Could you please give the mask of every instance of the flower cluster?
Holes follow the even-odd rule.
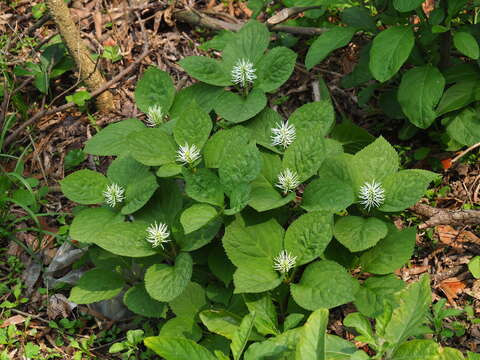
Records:
[[[278,175],[278,182],[275,186],[283,190],[284,194],[285,194],[296,189],[300,183],[297,173],[287,168]]]
[[[281,145],[284,149],[288,147],[295,139],[296,135],[295,125],[289,124],[287,120],[286,122],[278,123],[276,127],[271,129],[272,133],[271,138],[273,146]]]
[[[124,199],[124,189],[116,183],[111,183],[113,184],[108,185],[106,189],[104,190],[103,195],[105,199],[106,204],[110,206],[110,207],[114,207],[118,204],[116,203],[121,203]]]
[[[200,152],[196,146],[195,144],[191,145],[191,146],[186,143],[184,146],[180,146],[180,147],[177,152],[177,161],[185,165],[190,165],[200,158]]]
[[[163,122],[165,115],[162,109],[162,107],[158,105],[154,105],[154,106],[149,107],[147,111],[147,117],[146,121],[148,126],[153,127],[160,126]]]
[[[255,74],[255,70],[252,63],[247,59],[239,59],[233,67],[231,71],[232,82],[235,84],[240,86],[244,88],[250,84],[252,84],[257,77]]]
[[[284,274],[294,267],[295,267],[296,261],[296,257],[290,255],[286,250],[282,250],[278,256],[274,258],[274,269]]]
[[[385,192],[382,184],[374,180],[371,182],[365,182],[363,186],[361,187],[359,192],[360,204],[368,211],[373,208],[378,208],[384,203],[385,199]]]
[[[151,243],[153,247],[158,247],[159,245],[162,249],[164,248],[163,244],[170,241],[168,238],[170,235],[170,233],[166,224],[162,223],[157,224],[155,221],[153,225],[152,223],[147,229],[147,233],[146,240]]]

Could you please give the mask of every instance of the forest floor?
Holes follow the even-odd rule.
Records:
[[[146,36],[149,53],[138,66],[110,88],[115,97],[116,112],[99,113],[90,108],[73,107],[42,117],[3,146],[2,154],[17,156],[24,152],[22,163],[4,156],[0,158],[1,171],[12,172],[22,165],[24,177],[38,179],[37,188],[47,186],[49,191],[38,199],[38,212],[52,215],[38,217],[38,225],[29,220],[24,209],[14,204],[8,208],[13,223],[0,225],[15,232],[16,242],[6,235],[0,242],[0,353],[0,360],[22,358],[107,359],[110,344],[125,338],[125,330],[141,327],[155,329],[155,322],[139,324],[138,320],[115,322],[108,319],[104,310],[68,303],[68,287],[55,287],[55,278],[72,272],[72,263],[80,257],[72,252],[67,235],[73,205],[61,194],[58,182],[73,170],[84,168],[102,171],[110,159],[97,159],[81,152],[85,142],[101,128],[120,119],[145,116],[135,106],[133,95],[138,76],[151,64],[170,74],[179,90],[193,81],[176,63],[185,56],[202,54],[201,45],[213,36],[215,32],[175,21],[168,1],[137,1],[130,9],[124,1],[71,0],[70,8],[85,41],[94,53],[102,53],[102,49],[120,49],[118,54],[99,57],[98,64],[108,80],[136,61],[144,49]],[[299,61],[292,77],[268,102],[285,118],[302,104],[313,101],[320,76],[325,81],[334,103],[337,114],[350,119],[373,134],[385,136],[401,154],[402,166],[409,168],[427,168],[442,174],[442,181],[428,191],[424,202],[434,206],[453,210],[478,208],[480,204],[480,166],[478,149],[452,162],[457,154],[443,151],[429,137],[416,137],[402,142],[397,136],[401,122],[384,122],[375,110],[379,106],[374,102],[360,106],[358,94],[353,90],[340,88],[340,79],[353,69],[363,40],[359,37],[347,47],[338,51],[326,61],[308,72]],[[449,317],[442,323],[445,329],[442,344],[463,350],[480,352],[480,280],[475,280],[467,268],[469,260],[480,253],[480,233],[478,227],[437,226],[418,232],[415,256],[397,274],[406,282],[416,280],[423,273],[431,273],[433,300],[445,299],[450,307],[465,310],[461,315]],[[54,24],[45,14],[41,1],[1,1],[0,6],[0,66],[4,71],[29,62],[38,63],[39,48],[58,34]],[[11,74],[22,87],[12,99],[23,112],[22,118],[13,122],[8,134],[46,105],[53,107],[65,104],[65,97],[78,87],[78,73],[70,71],[50,80],[49,89],[44,95],[38,91],[32,77]],[[242,1],[193,1],[195,8],[230,23],[238,24],[250,18],[251,12]],[[334,310],[329,331],[348,339],[354,338],[342,325],[343,316],[349,312],[348,305]],[[413,212],[406,211],[394,220],[398,227],[420,224],[423,220]],[[306,38],[295,45],[295,50],[302,54]],[[141,17],[146,29],[143,34],[135,14]]]

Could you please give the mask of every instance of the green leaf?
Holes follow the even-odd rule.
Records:
[[[301,331],[296,351],[295,360],[327,360],[326,353],[326,333],[328,322],[328,317],[329,313],[327,309],[318,309],[311,314]]]
[[[117,213],[107,208],[88,208],[83,210],[75,216],[70,227],[69,235],[73,239],[81,242],[88,243],[94,242],[98,234],[104,230],[107,227],[113,224],[123,222],[123,217]]]
[[[262,164],[262,160],[261,155],[253,142],[249,144],[241,145],[235,147],[235,151],[226,152],[221,159],[219,170],[220,179],[226,191],[231,192],[240,184],[248,183],[257,178],[261,170]]]
[[[255,326],[258,332],[263,335],[279,335],[280,333],[278,328],[277,313],[270,294],[268,293],[264,293],[260,294],[246,294],[244,297],[246,306],[247,306],[250,313],[255,313],[255,321],[254,319]]]
[[[311,181],[306,187],[303,194],[303,200],[301,206],[308,211],[323,211],[338,212],[345,209],[354,202],[355,196],[351,184],[336,177],[321,174],[322,176]]]
[[[309,129],[312,131],[297,132],[297,137],[293,143],[286,149],[283,159],[283,168],[288,168],[298,173],[299,181],[303,182],[307,180],[315,174],[316,174],[326,156],[325,151],[325,144],[323,140],[323,134],[318,131],[320,127],[315,127],[315,129]]]
[[[202,286],[194,282],[190,282],[181,294],[171,301],[169,303],[170,308],[177,316],[186,317],[194,319],[200,310],[207,305],[205,294],[205,291]]]
[[[477,279],[479,279],[480,277],[480,256],[475,256],[470,260],[468,264],[468,268],[472,275]]]
[[[93,242],[104,249],[117,255],[131,257],[143,257],[155,254],[156,252],[152,247],[150,243],[146,241],[146,230],[149,224],[139,221],[134,222],[124,222],[116,224],[112,224],[97,234],[97,235]]]
[[[351,40],[356,31],[356,28],[346,27],[341,27],[337,26],[323,33],[313,42],[308,51],[306,56],[305,63],[307,70],[309,70],[322,61],[334,50],[346,46]]]
[[[230,72],[219,62],[211,58],[202,56],[188,56],[178,62],[188,74],[194,78],[211,85],[220,86],[227,86],[231,85]]]
[[[416,237],[416,229],[413,227],[400,231],[395,229],[394,227],[390,227],[387,237],[381,240],[376,246],[362,254],[360,261],[363,271],[370,272],[376,274],[387,274],[392,272],[404,265],[411,257],[415,243]]]
[[[385,201],[379,209],[380,211],[389,212],[401,211],[417,203],[427,190],[429,184],[439,176],[439,175],[429,171],[418,169],[411,169],[407,170],[402,170],[389,176],[384,180],[383,185],[385,192]]]
[[[370,60],[369,67],[371,72],[375,79],[381,82],[385,82],[395,75],[410,55],[414,45],[414,36],[411,28],[402,26],[393,26],[383,31],[374,38],[371,50],[370,51]]]
[[[396,350],[392,357],[392,360],[440,360],[438,356],[439,354],[439,345],[432,340],[413,340],[404,343]]]
[[[231,345],[230,345],[234,359],[235,360],[239,360],[244,350],[254,326],[255,314],[249,314],[244,317],[241,322],[239,326],[233,335]]]
[[[205,168],[198,168],[196,171],[184,170],[183,173],[185,181],[185,193],[191,198],[199,202],[203,202],[221,207],[224,203],[224,196],[223,187],[217,175],[209,169]]]
[[[144,340],[145,345],[159,355],[168,360],[217,360],[215,356],[212,353],[202,346],[191,340],[179,337],[174,337],[158,336],[156,337],[149,337]]]
[[[460,31],[455,33],[453,37],[453,43],[455,47],[459,52],[468,57],[475,60],[479,59],[480,53],[480,49],[477,41],[473,35],[467,32]]]
[[[296,219],[289,227],[286,232],[284,242],[284,247],[292,256],[296,256],[296,267],[305,264],[319,257],[324,251],[328,245],[332,237],[332,215],[328,213],[312,212],[303,215]]]
[[[335,126],[331,133],[331,137],[336,140],[340,142],[347,153],[351,154],[356,152],[360,150],[375,140],[375,138],[364,129],[356,125],[351,122],[344,122]]]
[[[175,162],[177,147],[172,137],[163,130],[158,128],[150,128],[130,134],[129,139],[129,144],[130,154],[139,162],[145,165],[152,166],[156,166]]]
[[[193,251],[198,249],[209,243],[217,234],[222,224],[222,217],[217,217],[217,218],[208,223],[204,226],[197,230],[185,235],[183,231],[183,226],[180,225],[180,222],[174,226],[173,231],[173,235],[177,243],[183,251]]]
[[[184,166],[174,163],[168,163],[170,164],[165,164],[159,167],[156,173],[157,177],[164,178],[173,177],[182,173],[183,167]]]
[[[365,7],[359,6],[352,6],[354,7],[349,7],[343,10],[341,14],[341,18],[344,23],[351,27],[371,32],[376,32],[377,28],[374,21],[374,17],[371,15],[370,10]]]
[[[366,182],[370,182],[374,180],[378,182],[382,182],[388,176],[397,172],[399,165],[399,157],[395,150],[384,138],[380,136],[373,142],[354,155],[350,163],[354,169],[353,174],[357,191]]]
[[[351,355],[355,353],[357,349],[352,343],[338,336],[326,334],[326,360],[351,360]]]
[[[225,48],[222,56],[226,67],[230,74],[231,69],[239,59],[246,59],[250,61],[255,65],[263,57],[264,53],[267,48],[270,41],[270,34],[266,25],[255,20],[251,20],[243,26],[235,35],[235,39],[228,44]]]
[[[60,181],[61,189],[63,193],[68,199],[81,204],[94,204],[103,202],[104,198],[103,193],[109,183],[106,177],[99,173],[88,169],[84,169],[75,172],[69,175]]]
[[[140,130],[145,129],[145,125],[137,119],[127,119],[107,126],[87,141],[85,145],[84,151],[89,154],[103,156],[119,156],[128,153],[128,136],[132,133]]]
[[[176,120],[185,110],[186,106],[194,100],[204,112],[209,113],[213,108],[219,96],[223,93],[223,88],[207,84],[203,82],[198,82],[183,89],[176,94],[174,102],[170,111],[170,117],[171,121]]]
[[[217,113],[226,120],[235,123],[240,123],[252,118],[265,108],[267,101],[264,91],[258,88],[254,88],[246,97],[236,94],[232,92],[226,91],[220,96],[214,108]]]
[[[204,149],[204,156],[205,166],[209,168],[219,168],[221,160],[225,154],[230,154],[233,147],[246,145],[252,138],[250,130],[240,125],[228,129],[216,132],[207,142]]]
[[[276,90],[288,80],[294,69],[297,56],[295,52],[285,47],[275,47],[259,60],[257,67],[258,78],[255,82],[255,87],[258,87],[265,92],[272,92]]]
[[[185,144],[196,145],[198,149],[201,149],[207,141],[213,126],[209,115],[197,104],[195,100],[192,100],[183,110],[183,112],[179,113],[173,129],[173,133],[175,140],[179,146],[184,146]]]
[[[170,319],[161,327],[159,336],[164,337],[180,337],[188,339],[197,342],[202,338],[202,330],[192,318],[186,317],[178,316]]]
[[[324,260],[314,262],[307,266],[298,284],[291,284],[291,293],[296,303],[305,309],[313,311],[319,308],[332,308],[353,301],[355,295],[359,288],[359,283],[340,265],[332,261]]]
[[[430,126],[438,115],[434,109],[443,95],[443,91],[445,84],[445,80],[443,76],[437,68],[429,65],[425,66],[417,67],[411,69],[404,73],[401,83],[398,90],[398,100],[404,113],[410,121],[416,126],[424,129]]]
[[[367,279],[356,294],[355,303],[356,308],[364,315],[373,318],[379,316],[384,311],[384,301],[394,304],[393,294],[403,289],[405,283],[392,274],[383,276],[374,276]]]
[[[260,175],[257,179],[253,181],[250,195],[250,199],[248,205],[255,209],[256,211],[261,212],[271,210],[282,206],[290,202],[295,199],[295,193],[291,193],[284,197],[266,180],[264,176]]]
[[[371,325],[368,319],[364,316],[359,313],[349,313],[345,318],[343,322],[345,326],[353,328],[361,335],[355,338],[355,340],[367,343],[373,345],[376,349],[377,343]]]
[[[175,94],[175,87],[168,73],[150,65],[137,83],[135,90],[135,103],[142,112],[147,113],[149,108],[156,105],[161,107],[164,112],[168,112],[174,100]]]
[[[105,269],[92,269],[84,274],[80,279],[75,287],[72,288],[69,300],[78,304],[88,304],[112,298],[113,297],[120,293],[124,285],[124,281],[120,275],[114,271],[105,271]]]
[[[424,0],[393,0],[393,5],[397,11],[402,12],[408,12],[414,10],[422,5],[423,1]]]
[[[419,334],[419,330],[426,320],[426,315],[429,310],[431,302],[431,295],[430,280],[428,276],[424,275],[419,281],[410,284],[403,290],[396,295],[399,306],[394,309],[390,320],[386,326],[384,336],[385,340],[392,344],[401,344],[408,338]]]
[[[199,229],[204,226],[211,221],[217,216],[217,210],[210,205],[206,204],[195,204],[184,210],[180,218],[180,221],[184,229],[184,233],[187,234]]]
[[[313,131],[318,132],[318,136],[323,136],[328,133],[335,121],[335,113],[332,104],[327,100],[323,100],[305,104],[295,110],[290,116],[288,120],[290,124],[294,125],[297,132],[306,132]]]
[[[200,312],[199,316],[202,322],[207,328],[211,332],[218,334],[227,338],[231,340],[233,339],[237,330],[240,325],[242,319],[240,316],[225,310],[205,310]],[[258,339],[258,335],[254,338]]]
[[[277,256],[282,249],[282,243],[284,232],[283,228],[273,219],[258,224],[250,225],[246,225],[242,218],[238,218],[227,226],[222,241],[228,257],[234,265],[238,267],[234,275],[234,279],[236,288],[235,292],[244,292],[249,289],[251,290],[247,292],[259,292],[268,290],[278,286],[281,280],[277,273],[273,269],[273,258]]]
[[[470,79],[457,82],[457,83],[450,87],[445,91],[436,111],[438,116],[442,115],[449,112],[460,109],[468,105],[474,101],[480,99],[479,92],[479,83],[478,79]]]
[[[338,241],[352,252],[356,252],[365,250],[375,245],[378,241],[386,236],[388,232],[388,226],[381,220],[373,217],[365,218],[357,216],[345,216],[336,221],[334,228],[334,235]]]
[[[278,149],[274,146],[273,147],[271,138],[272,134],[272,128],[276,127],[279,122],[280,124],[283,120],[279,114],[275,111],[269,107],[266,107],[258,114],[252,119],[242,124],[244,126],[251,131],[251,136],[255,139],[256,143],[271,151],[278,153]]]
[[[295,349],[297,345],[300,333],[300,329],[292,329],[281,334],[275,337],[271,337],[263,342],[256,342],[250,345],[244,355],[244,360],[277,359],[285,360],[294,358],[295,354]]]
[[[150,297],[150,296],[147,292],[143,283],[134,286],[129,289],[125,294],[123,300],[128,309],[137,314],[142,316],[154,318],[162,318],[166,316],[167,308],[166,304],[158,301]]]
[[[187,253],[182,252],[176,257],[174,266],[163,264],[156,264],[149,267],[145,274],[145,287],[150,296],[156,300],[168,302],[174,299],[181,294],[190,282],[192,273],[193,263],[191,256]]]
[[[235,270],[234,266],[228,258],[222,246],[216,246],[209,252],[208,261],[208,265],[211,272],[227,286],[233,279],[233,274]]]
[[[480,142],[480,123],[478,120],[479,111],[473,108],[466,108],[458,114],[454,116],[453,120],[447,125],[446,130],[448,135],[461,144],[468,146],[471,146],[479,142]]]

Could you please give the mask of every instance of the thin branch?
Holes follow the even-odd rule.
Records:
[[[465,155],[470,152],[474,150],[475,149],[480,147],[480,143],[476,143],[465,150],[452,159],[452,164],[456,162]]]
[[[280,11],[271,17],[266,21],[267,25],[272,26],[280,23],[285,21],[294,16],[309,10],[318,9],[322,8],[324,6],[322,5],[319,5],[315,6],[307,6],[301,7],[301,6],[285,8]]]
[[[419,229],[424,229],[434,227],[438,225],[450,225],[455,226],[476,225],[480,225],[480,210],[452,210],[436,208],[423,204],[418,203],[409,209],[419,215],[428,218],[428,220],[419,225]]]

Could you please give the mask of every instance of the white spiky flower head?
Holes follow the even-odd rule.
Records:
[[[287,168],[281,172],[278,176],[278,182],[275,186],[283,190],[284,194],[285,194],[296,189],[300,183],[298,176],[296,172]]]
[[[114,207],[118,204],[116,203],[121,203],[124,199],[124,189],[116,183],[111,183],[113,184],[108,185],[106,189],[104,190],[103,195],[105,199],[105,201],[110,207]]]
[[[385,199],[385,191],[381,183],[374,180],[371,182],[365,182],[361,187],[359,192],[360,204],[368,211],[373,208],[378,208],[384,203]]]
[[[148,126],[153,127],[157,126],[162,124],[164,119],[165,115],[160,105],[153,105],[148,108],[147,113],[147,117],[146,121]]]
[[[271,129],[272,133],[271,138],[273,146],[281,145],[284,149],[288,147],[294,141],[296,137],[296,133],[295,126],[291,124],[289,124],[287,120],[286,122],[277,123],[276,127]]]
[[[239,59],[232,68],[231,72],[232,82],[237,85],[241,86],[243,88],[247,87],[250,83],[251,85],[257,77],[255,74],[256,71],[253,66],[253,63],[246,59]]]
[[[200,152],[196,146],[197,145],[188,145],[187,142],[184,146],[180,146],[180,147],[177,151],[177,161],[178,161],[185,165],[189,165],[193,164],[196,160],[200,158]]]
[[[147,233],[146,240],[151,243],[154,248],[160,246],[163,250],[164,248],[163,244],[170,241],[168,238],[170,235],[167,225],[163,223],[159,223],[155,222],[149,226],[146,230]]]
[[[290,255],[286,250],[282,250],[278,256],[274,258],[274,269],[284,274],[294,267],[295,267],[296,261],[296,257]]]

